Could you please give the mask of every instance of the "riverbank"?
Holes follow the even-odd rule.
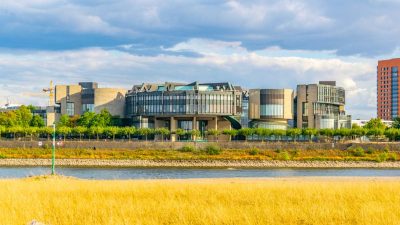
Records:
[[[151,167],[155,168],[159,167],[168,168],[236,168],[400,168],[400,161],[388,162],[351,161],[289,161],[267,160],[121,160],[99,159],[56,159],[56,166],[77,167]],[[0,166],[51,166],[51,159],[0,159]]]
[[[3,225],[28,224],[32,221],[55,225],[64,224],[147,224],[151,225],[166,224],[280,224],[284,225],[317,224],[353,224],[357,225],[396,224],[400,221],[400,197],[397,193],[400,188],[400,180],[392,178],[332,178],[236,179],[211,179],[165,180],[94,181],[60,177],[34,177],[23,179],[0,180],[0,220]]]

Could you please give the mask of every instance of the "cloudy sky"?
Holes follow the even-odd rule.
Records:
[[[296,88],[296,84],[316,82],[320,80],[335,80],[347,90],[347,111],[356,118],[368,118],[376,116],[376,67],[378,59],[400,57],[400,29],[397,16],[400,5],[400,0],[263,0],[205,0],[199,1],[183,0],[21,0],[0,0],[0,104],[5,104],[7,97],[12,103],[45,105],[48,99],[40,92],[52,80],[57,84],[96,81],[103,87],[120,87],[129,88],[134,84],[149,82],[180,81],[184,82],[199,81],[228,81],[246,88]]]

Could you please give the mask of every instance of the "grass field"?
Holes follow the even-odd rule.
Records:
[[[68,178],[28,178],[19,180],[0,180],[0,224],[26,224],[33,220],[53,225],[64,224],[114,224],[277,224],[399,224],[400,219],[400,180],[379,178],[362,179],[340,178],[275,179],[172,180],[126,181],[91,181]]]
[[[216,159],[239,160],[292,160],[307,161],[311,160],[328,161],[395,161],[400,160],[400,152],[376,150],[367,150],[360,152],[353,150],[279,150],[257,149],[250,149],[246,150],[240,149],[224,149],[217,152],[208,152],[202,149],[188,149],[191,151],[173,150],[140,150],[126,150],[122,149],[106,150],[80,149],[57,149],[56,154],[56,158],[73,159],[144,159],[148,160],[161,159],[166,160],[170,159],[174,160],[197,159]],[[45,149],[41,148],[33,149],[29,148],[25,149],[6,149],[4,148],[0,150],[0,159],[11,158],[51,158],[51,149]]]

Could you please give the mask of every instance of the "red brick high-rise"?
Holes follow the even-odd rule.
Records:
[[[377,117],[386,120],[391,120],[399,116],[399,99],[399,88],[398,69],[400,66],[400,58],[394,58],[396,59],[382,60],[378,61],[377,72]]]

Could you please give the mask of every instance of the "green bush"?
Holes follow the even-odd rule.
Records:
[[[390,153],[388,156],[388,160],[393,161],[397,161],[397,154],[395,153]]]
[[[195,147],[191,145],[186,145],[179,149],[180,152],[191,152],[195,151]]]
[[[251,155],[258,155],[259,153],[259,149],[257,148],[253,148],[249,150],[248,154]]]
[[[361,147],[358,147],[351,149],[350,152],[353,156],[357,157],[361,157],[365,156],[365,152],[363,148]]]
[[[376,161],[379,162],[385,162],[388,158],[388,153],[384,152],[386,153],[381,153],[377,156]]]
[[[280,160],[284,160],[286,161],[290,160],[290,156],[288,152],[284,151],[283,151],[279,153],[278,152],[277,159]]]
[[[204,150],[205,150],[205,152],[209,155],[217,155],[221,154],[222,150],[221,149],[218,145],[214,145],[213,144],[206,146]]]
[[[371,154],[375,153],[375,149],[371,147],[367,147],[369,148],[364,152],[367,154]]]
[[[4,159],[8,157],[7,156],[1,153],[0,155],[0,159]]]
[[[388,153],[390,150],[389,146],[386,145],[384,149],[382,150],[386,153]]]

